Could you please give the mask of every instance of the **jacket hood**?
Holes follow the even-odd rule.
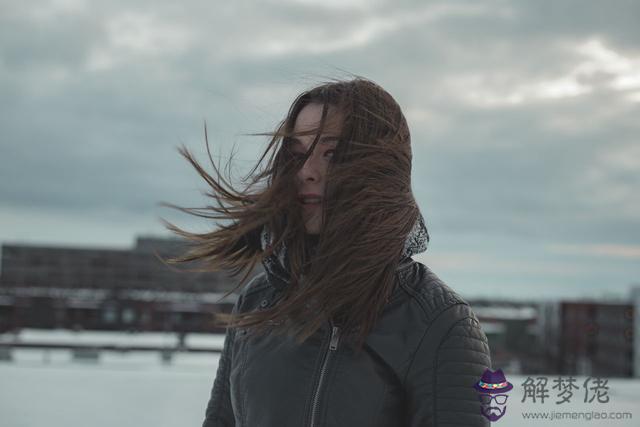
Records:
[[[405,239],[404,248],[400,258],[401,260],[426,251],[429,239],[429,235],[422,214],[419,212],[418,218],[413,227]],[[276,286],[290,283],[289,267],[286,244],[282,243],[270,256],[266,257],[262,260],[262,264],[268,275],[275,278],[284,283],[282,284],[278,283]],[[273,244],[273,235],[266,224],[262,229],[260,236],[261,247],[263,252]]]

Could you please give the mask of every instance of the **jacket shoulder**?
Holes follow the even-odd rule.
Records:
[[[268,279],[266,272],[263,271],[252,278],[241,290],[238,297],[236,310],[243,312],[251,311],[259,307],[263,308],[268,304],[270,304],[274,296],[274,288]]]
[[[487,338],[469,304],[441,280],[427,267],[418,263],[414,282],[406,284],[412,294],[413,307],[419,307],[427,321],[422,327],[410,360],[402,374],[403,382],[408,398],[407,412],[412,425],[489,426],[488,420],[481,415],[479,402],[473,385],[491,365],[490,347]]]
[[[435,319],[439,314],[456,305],[462,305],[467,307],[470,305],[459,294],[450,287],[441,279],[428,267],[420,262],[414,261],[411,267],[407,269],[400,282],[400,286],[409,297],[417,304],[421,307],[426,321],[429,323]]]
[[[256,275],[252,278],[244,285],[239,294],[240,297],[245,298],[257,292],[259,292],[269,287],[269,283],[267,279],[266,272],[263,271]]]

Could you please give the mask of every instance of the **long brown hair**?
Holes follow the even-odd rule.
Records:
[[[257,333],[270,330],[293,333],[300,344],[329,319],[341,324],[344,331],[355,332],[355,346],[359,349],[368,335],[396,285],[396,272],[407,236],[421,215],[411,189],[411,153],[410,134],[406,120],[397,102],[380,86],[365,78],[356,77],[350,80],[335,80],[326,82],[300,94],[293,102],[286,117],[273,132],[253,134],[271,137],[270,143],[254,167],[242,181],[243,188],[237,189],[222,177],[211,156],[205,130],[209,158],[215,170],[215,176],[208,174],[183,145],[179,151],[214,190],[206,194],[218,204],[204,208],[185,208],[164,204],[196,216],[226,221],[214,231],[200,234],[187,232],[164,220],[166,227],[190,241],[190,249],[180,256],[170,259],[170,263],[200,261],[211,271],[229,270],[233,277],[245,272],[237,287],[226,295],[243,286],[258,262],[272,259],[279,249],[286,247],[287,285],[277,304],[264,310],[227,315],[221,313],[215,315],[220,324],[230,327],[245,327]],[[324,128],[329,106],[342,114],[343,124],[336,150],[327,171],[322,226],[314,253],[310,257],[294,178],[317,144]],[[303,133],[293,133],[294,126],[298,113],[311,102],[324,106],[319,128]],[[303,158],[296,157],[288,149],[289,137],[314,134],[314,141]],[[266,247],[263,240],[267,232],[270,239]],[[258,169],[269,154],[266,166]]]

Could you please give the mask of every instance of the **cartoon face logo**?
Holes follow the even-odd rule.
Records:
[[[501,369],[499,369],[494,372],[486,368],[481,378],[474,386],[478,393],[478,397],[481,403],[481,412],[484,417],[493,422],[501,418],[506,413],[506,405],[508,397],[506,393],[512,389],[513,385],[507,381]]]

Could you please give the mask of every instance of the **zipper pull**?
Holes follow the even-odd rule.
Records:
[[[330,343],[330,350],[336,350],[338,345],[339,337],[339,327],[337,326],[333,326],[331,338]]]

